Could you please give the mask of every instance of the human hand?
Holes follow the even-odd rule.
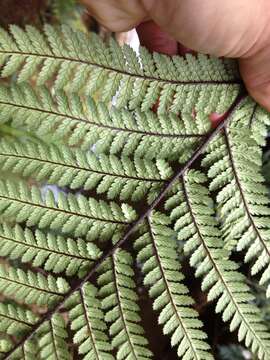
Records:
[[[141,32],[144,44],[154,50],[171,54],[177,53],[177,45],[176,40],[185,46],[196,51],[209,54],[239,59],[240,70],[249,94],[270,112],[270,0],[228,0],[224,1],[216,0],[93,0],[82,0],[101,24],[114,31],[124,31],[132,28],[151,19],[162,28],[168,35],[161,34],[153,23],[145,23]]]

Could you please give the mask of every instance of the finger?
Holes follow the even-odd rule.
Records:
[[[263,28],[265,23],[269,21],[270,2],[267,0],[256,1],[250,0],[228,0],[224,1],[210,0],[140,0],[144,7],[146,12],[150,15],[152,19],[175,38],[186,46],[203,53],[209,53],[216,56],[241,57],[248,52],[250,48]]]
[[[178,45],[176,41],[170,35],[163,31],[162,31],[160,27],[152,21],[148,21],[140,24],[137,28],[137,32],[140,40],[141,45],[146,47],[149,51],[154,52],[158,52],[169,55],[174,55],[178,53]]]
[[[141,5],[139,1],[135,0],[128,0],[130,1],[122,0],[80,0],[86,7],[89,11],[92,16],[95,17],[98,22],[110,30],[116,32],[126,31],[131,29],[146,19],[146,14],[144,9]]]
[[[191,49],[184,46],[183,44],[179,43],[178,44],[178,54],[182,56],[186,55],[187,54],[193,54],[193,55],[197,54],[197,52]]]
[[[270,44],[266,48],[247,59],[241,59],[239,63],[240,65],[240,71],[248,91],[253,98],[265,108],[270,112],[270,66],[269,62],[270,56]]]
[[[178,54],[180,55],[184,55],[188,53],[193,53],[195,52],[179,43],[171,36],[167,33],[162,30],[157,24],[152,21],[148,21],[140,24],[136,29],[140,40],[141,45],[145,47],[152,52],[157,52],[169,55],[174,55]]]

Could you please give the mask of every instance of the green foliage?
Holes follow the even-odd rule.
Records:
[[[115,234],[119,236],[121,232],[136,216],[135,211],[128,205],[123,203],[121,207],[117,204],[112,202],[98,201],[93,198],[87,198],[80,194],[76,195],[59,192],[56,199],[52,191],[48,190],[45,195],[38,187],[34,186],[29,187],[25,182],[16,182],[9,180],[4,180],[0,182],[0,209],[2,218],[9,220],[13,220],[19,223],[25,223],[28,227],[37,226],[41,229],[45,229],[58,230],[66,234],[70,234],[76,237],[86,236],[87,240],[106,239],[111,237]]]
[[[264,144],[261,138],[260,132],[265,133],[263,122],[269,123],[269,120],[262,110],[256,107],[248,100],[238,111],[235,119],[219,138],[212,142],[209,148],[209,154],[204,160],[204,164],[209,167],[209,177],[211,180],[210,189],[214,191],[218,191],[217,200],[222,227],[221,228],[225,243],[228,249],[236,248],[239,251],[246,250],[245,262],[253,261],[251,272],[254,275],[262,271],[260,283],[263,284],[269,283],[270,277],[270,240],[269,236],[270,222],[270,217],[268,192],[267,188],[264,184],[264,179],[261,173],[262,161],[262,150],[260,145]],[[249,126],[251,120],[257,124],[253,131]],[[270,297],[270,287],[267,288],[267,296]],[[261,125],[257,118],[261,119]]]
[[[199,55],[197,62],[193,56],[187,56],[186,60],[175,56],[171,62],[166,56],[159,54],[152,55],[143,47],[140,52],[140,61],[132,49],[126,46],[122,50],[112,39],[109,44],[103,43],[99,37],[94,34],[89,35],[75,32],[67,26],[62,26],[61,29],[46,25],[44,29],[44,35],[28,25],[25,32],[13,24],[10,28],[11,35],[1,29],[0,37],[1,53],[0,62],[5,64],[2,74],[3,78],[18,72],[18,82],[27,81],[35,72],[37,76],[37,84],[42,85],[51,80],[55,80],[55,86],[58,90],[66,87],[73,92],[83,91],[87,95],[96,94],[99,90],[101,101],[110,102],[117,93],[116,104],[120,107],[127,107],[134,109],[140,107],[143,111],[151,109],[159,98],[159,111],[163,113],[169,111],[178,114],[182,112],[188,113],[195,106],[196,111],[205,111],[205,102],[208,101],[208,112],[214,111],[221,112],[225,111],[232,102],[239,89],[239,77],[236,67],[225,61],[224,65],[214,58],[210,62],[207,56]]]
[[[96,190],[98,194],[106,193],[109,199],[119,198],[124,201],[128,200],[139,201],[147,195],[151,198],[151,194],[154,194],[161,189],[165,182],[172,174],[172,170],[170,166],[166,161],[159,159],[152,161],[146,159],[136,158],[132,161],[129,157],[124,156],[118,157],[114,155],[108,156],[104,154],[97,155],[95,151],[91,152],[84,152],[78,149],[73,149],[63,145],[48,144],[16,141],[13,139],[10,141],[3,140],[0,144],[0,161],[1,167],[4,171],[20,175],[24,177],[32,177],[41,182],[45,182],[48,184],[57,184],[62,187],[68,187],[72,189]]]
[[[62,277],[55,278],[51,275],[44,275],[40,273],[35,273],[31,271],[27,271],[10,266],[4,265],[0,265],[0,289],[2,294],[8,297],[14,298],[15,300],[20,301],[26,304],[49,305],[57,301],[61,300],[64,294],[68,291],[69,287],[66,281]]]
[[[23,345],[19,350],[15,351],[13,355],[12,354],[12,359],[17,360],[25,359],[30,360],[36,360],[39,353],[39,350],[36,341],[28,340]],[[10,340],[8,341],[4,340],[6,343],[4,350],[2,353],[4,354],[8,351],[14,347],[14,343]]]
[[[29,310],[25,309],[18,305],[14,306],[13,304],[6,304],[2,303],[0,306],[0,331],[7,334],[12,336],[19,335],[29,330],[37,321],[37,317]]]
[[[133,260],[131,255],[127,252],[123,250],[118,250],[111,258],[107,260],[101,268],[101,275],[99,276],[98,283],[100,287],[100,292],[99,294],[102,299],[102,306],[105,311],[105,318],[106,322],[111,323],[110,330],[110,334],[112,338],[112,344],[113,348],[117,349],[117,360],[127,359],[132,360],[146,360],[152,357],[152,353],[147,348],[148,342],[144,336],[144,331],[142,326],[138,323],[142,321],[139,314],[138,297],[136,290],[136,285],[134,279],[134,272],[132,268]]]
[[[3,128],[0,137],[0,292],[3,302],[0,306],[0,359],[37,359],[146,360],[158,357],[145,331],[141,308],[142,288],[147,289],[164,335],[169,336],[179,358],[186,360],[209,360],[217,357],[190,292],[191,274],[185,277],[181,264],[183,257],[188,258],[196,277],[202,278],[202,292],[208,292],[208,302],[216,301],[216,310],[233,333],[261,360],[270,360],[270,334],[239,264],[232,260],[235,251],[245,251],[245,261],[251,263],[251,276],[260,273],[260,284],[269,287],[265,295],[270,296],[269,199],[261,171],[262,155],[269,115],[246,95],[234,61],[217,59],[203,55],[169,58],[140,48],[140,58],[127,46],[121,48],[112,40],[105,44],[98,36],[78,33],[66,26],[59,28],[46,25],[43,33],[29,26],[24,30],[12,25],[9,32],[0,29],[0,61],[2,81],[0,87],[0,124]],[[213,113],[221,115],[219,126],[213,130],[210,119]],[[227,348],[222,357],[237,356],[238,352]]]
[[[195,310],[191,308],[194,302],[188,294],[188,288],[182,283],[183,278],[177,252],[177,245],[174,232],[167,225],[171,222],[163,216],[154,215],[147,219],[147,232],[136,241],[136,248],[140,249],[138,256],[138,261],[143,264],[144,280],[145,285],[150,287],[149,294],[154,300],[153,306],[154,310],[159,311],[159,322],[163,327],[163,331],[165,335],[171,335],[171,342],[172,346],[178,345],[178,356],[188,359],[214,359],[207,350],[210,348],[205,340],[207,336],[201,329],[203,324],[198,318],[198,314]]]
[[[112,360],[115,358],[108,353],[111,349],[111,346],[108,341],[108,338],[106,334],[107,327],[104,318],[104,314],[101,308],[101,304],[97,296],[97,290],[93,285],[87,284],[80,289],[76,294],[74,298],[75,304],[72,304],[72,309],[70,310],[71,328],[75,333],[73,341],[80,347],[78,348],[79,354],[83,354],[83,359]]]
[[[252,303],[254,297],[249,290],[245,280],[244,275],[237,271],[238,265],[229,259],[229,253],[226,249],[222,240],[222,236],[218,228],[218,224],[214,216],[214,212],[213,205],[209,196],[208,189],[202,185],[205,180],[203,174],[192,171],[182,178],[179,191],[167,202],[167,207],[171,212],[171,217],[175,222],[175,230],[179,232],[178,239],[186,242],[184,249],[187,254],[191,254],[190,264],[196,268],[195,276],[203,276],[202,291],[208,291],[208,301],[218,300],[216,307],[216,312],[221,312],[224,321],[230,321],[230,330],[234,332],[237,328],[239,341],[245,340],[246,347],[251,347],[253,352],[259,352],[259,358],[268,358],[270,355],[270,334],[267,333],[267,328],[262,322],[259,309]],[[179,199],[181,204],[179,207]]]
[[[1,256],[9,257],[12,260],[19,259],[23,263],[31,263],[35,267],[41,267],[46,271],[51,271],[57,273],[65,272],[67,276],[73,276],[81,273],[90,268],[91,263],[98,258],[101,252],[95,244],[87,242],[82,239],[75,240],[71,238],[67,238],[51,233],[45,233],[39,230],[33,231],[28,228],[22,229],[20,225],[11,226],[4,221],[0,228]]]
[[[40,340],[39,338],[40,358],[43,359],[57,359],[70,360],[71,358],[66,340],[68,338],[68,334],[65,328],[65,323],[63,317],[59,314],[55,314],[41,329]]]
[[[64,142],[71,146],[81,147],[85,151],[94,147],[95,152],[115,155],[120,153],[125,156],[134,156],[152,159],[156,157],[160,158],[181,159],[185,161],[190,155],[205,133],[209,128],[209,119],[205,117],[195,122],[191,115],[187,115],[181,121],[178,116],[171,114],[168,121],[168,116],[162,115],[158,116],[151,112],[130,112],[126,110],[109,109],[102,103],[97,103],[90,98],[85,98],[72,94],[57,91],[54,96],[48,88],[42,87],[35,90],[25,84],[20,86],[0,87],[0,122],[4,123],[11,118],[13,126],[33,132],[43,139],[50,135],[50,141],[57,142]]]

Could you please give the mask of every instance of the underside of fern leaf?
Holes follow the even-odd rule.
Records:
[[[169,337],[177,357],[186,360],[209,360],[214,358],[211,341],[190,293],[189,282],[192,275],[184,276],[181,261],[187,257],[196,277],[202,278],[202,292],[208,292],[208,301],[217,301],[216,310],[232,332],[237,331],[239,340],[262,360],[270,359],[270,332],[263,320],[245,276],[232,259],[235,251],[246,250],[245,261],[252,262],[252,276],[261,273],[260,284],[269,285],[270,264],[268,192],[261,174],[261,154],[269,118],[268,114],[250,99],[245,91],[234,61],[217,59],[203,55],[170,58],[141,49],[139,57],[129,46],[119,47],[113,39],[106,43],[97,36],[81,34],[66,26],[59,28],[46,25],[43,32],[28,25],[24,30],[12,25],[10,31],[0,30],[0,63],[1,69],[0,106],[0,292],[3,302],[0,307],[0,359],[54,359],[137,360],[158,359],[145,328],[140,297],[142,289],[147,290],[164,336]],[[213,114],[219,117],[220,123],[214,129],[210,120]]]
[[[64,26],[60,29],[46,24],[43,35],[35,29],[29,26],[24,31],[16,26],[10,26],[10,34],[1,29],[0,39],[1,47],[0,51],[1,63],[5,65],[2,72],[4,78],[17,72],[19,82],[24,82],[37,73],[37,85],[44,85],[47,81],[55,79],[55,87],[59,90],[66,87],[72,92],[81,91],[89,96],[100,92],[101,101],[110,102],[115,95],[117,106],[135,109],[140,107],[143,111],[151,109],[159,98],[159,111],[163,113],[169,111],[176,114],[190,110],[195,106],[197,111],[205,111],[205,101],[216,98],[208,103],[209,111],[222,112],[226,110],[239,90],[240,79],[236,67],[229,62],[221,64],[218,60],[213,58],[210,62],[207,56],[200,55],[197,61],[192,55],[185,60],[176,56],[172,61],[165,56],[157,54],[151,55],[147,50],[142,48],[140,54],[140,60],[132,49],[126,46],[122,50],[113,40],[108,44],[103,43],[100,38],[93,34],[89,37],[84,34],[74,32],[71,28]]]

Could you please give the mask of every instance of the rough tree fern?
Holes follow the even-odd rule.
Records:
[[[245,276],[235,258],[235,251],[245,252],[244,261],[251,263],[251,272],[266,287],[266,295],[270,297],[270,216],[268,192],[261,173],[261,159],[269,116],[246,93],[234,61],[217,59],[203,55],[170,58],[141,49],[139,58],[128,46],[120,48],[113,39],[105,44],[94,34],[87,36],[63,25],[62,29],[46,25],[43,33],[29,26],[24,30],[12,25],[9,32],[0,29],[1,86],[0,91],[0,159],[1,169],[0,192],[0,289],[2,302],[0,306],[0,359],[42,359],[145,360],[154,358],[143,324],[140,297],[141,289],[147,289],[165,336],[169,336],[179,358],[186,360],[209,360],[214,358],[202,321],[189,290],[189,279],[184,277],[181,264],[183,256],[188,257],[197,277],[202,279],[202,291],[207,293],[208,301],[216,301],[216,310],[232,331],[237,331],[239,340],[261,359],[270,359],[270,332],[263,320]],[[214,129],[210,119],[219,113],[219,124]]]

